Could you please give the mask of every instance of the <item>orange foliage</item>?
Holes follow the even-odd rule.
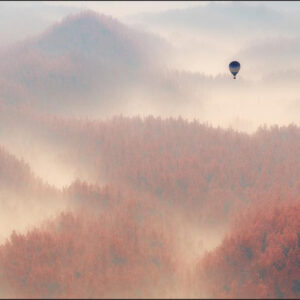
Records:
[[[216,250],[206,255],[199,263],[195,277],[198,279],[198,288],[202,290],[205,289],[210,297],[225,298],[299,298],[300,288],[300,221],[299,217],[300,213],[300,205],[298,202],[275,205],[270,201],[268,205],[261,205],[242,215],[236,223],[233,230]]]
[[[44,228],[32,230],[26,235],[13,234],[9,242],[0,248],[1,257],[2,281],[11,288],[7,293],[13,292],[14,297],[42,298],[55,297],[81,298],[98,297],[157,297],[170,294],[175,285],[178,263],[176,252],[172,246],[175,235],[170,226],[166,226],[166,221],[159,215],[159,211],[146,205],[142,206],[134,199],[117,204],[113,210],[93,213],[83,212],[75,214],[69,213],[63,214],[53,221],[45,224]]]
[[[84,159],[92,167],[95,172],[113,184],[123,184],[135,190],[150,193],[155,199],[177,205],[190,216],[200,219],[205,223],[217,219],[221,222],[231,219],[237,212],[246,207],[251,203],[260,202],[264,199],[283,199],[287,197],[295,197],[300,192],[300,170],[299,166],[300,130],[296,126],[264,128],[259,129],[255,134],[249,135],[229,130],[217,129],[194,122],[188,122],[180,118],[163,120],[159,118],[149,117],[145,119],[116,117],[106,122],[83,122],[79,121],[69,122],[47,119],[44,126],[57,137],[66,137],[67,141],[63,147],[72,147],[74,159]]]
[[[299,205],[292,203],[299,201],[300,183],[300,130],[297,126],[260,128],[253,136],[178,119],[116,117],[107,121],[83,121],[62,119],[36,113],[25,107],[11,110],[9,122],[21,122],[30,128],[36,139],[69,152],[69,160],[86,166],[87,170],[105,180],[109,185],[101,187],[78,181],[61,191],[61,196],[69,202],[72,212],[64,214],[43,228],[31,231],[26,235],[13,234],[9,242],[3,245],[0,252],[2,282],[18,297],[170,297],[178,284],[182,268],[182,261],[174,242],[179,225],[175,224],[180,213],[184,220],[193,220],[202,229],[230,223],[238,217],[240,221],[232,224],[232,230],[219,248],[207,255],[199,264],[192,280],[200,293],[206,289],[209,297],[296,297],[300,289],[299,264]],[[0,155],[0,179],[16,178],[26,186],[34,185],[29,170],[25,167],[15,176],[16,167],[9,156]],[[5,107],[0,105],[0,115],[5,117]]]

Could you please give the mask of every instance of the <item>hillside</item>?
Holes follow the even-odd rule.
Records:
[[[202,279],[196,283],[201,290],[205,289],[211,297],[222,298],[273,298],[281,299],[299,298],[300,288],[299,263],[300,259],[299,252],[300,245],[299,200],[297,196],[297,202],[290,203],[288,198],[284,198],[286,203],[279,205],[274,205],[271,198],[268,205],[260,206],[248,213],[242,214],[232,231],[217,249],[211,253],[207,254],[199,264],[197,275],[194,277]]]
[[[7,103],[22,104],[26,103],[43,111],[72,114],[79,111],[91,111],[96,108],[106,109],[114,105],[114,100],[121,104],[120,95],[124,94],[123,99],[128,94],[144,70],[150,68],[154,70],[161,65],[167,45],[164,41],[152,35],[132,29],[122,24],[113,18],[98,14],[91,11],[87,11],[67,17],[38,36],[15,44],[8,49],[2,49],[0,57],[0,73],[1,99]],[[113,88],[117,79],[118,84],[117,89]]]
[[[3,243],[10,235],[13,230],[17,230],[19,232],[25,232],[32,226],[40,223],[45,217],[49,217],[53,214],[64,209],[66,205],[62,200],[62,196],[55,188],[44,182],[33,174],[29,166],[25,162],[18,159],[1,147],[0,150],[0,201],[1,205],[0,218],[0,242]]]
[[[2,284],[8,287],[8,295],[26,295],[30,297],[80,297],[87,294],[91,296],[112,297],[123,295],[130,297],[153,297],[157,295],[202,297],[206,294],[220,296],[224,292],[210,288],[215,279],[202,271],[200,264],[195,270],[195,262],[200,260],[205,250],[214,252],[214,248],[221,244],[220,253],[239,250],[239,240],[229,248],[227,238],[222,242],[225,235],[235,234],[235,230],[255,226],[251,218],[243,215],[249,210],[257,210],[262,214],[270,207],[281,205],[293,210],[291,202],[298,201],[300,186],[300,173],[298,151],[300,147],[300,130],[297,126],[262,128],[252,135],[212,127],[196,122],[189,122],[181,118],[176,119],[116,117],[105,121],[94,121],[67,119],[38,114],[25,109],[14,111],[14,119],[9,119],[17,128],[22,124],[23,135],[30,133],[34,148],[44,144],[48,152],[63,151],[68,165],[78,165],[95,181],[94,185],[80,179],[57,193],[56,199],[63,199],[64,207],[60,206],[60,210],[70,214],[76,224],[72,231],[63,233],[53,230],[64,216],[49,219],[49,215],[41,213],[45,225],[35,225],[37,229],[32,229],[32,224],[27,233],[18,233],[2,246],[2,261],[4,278],[10,278],[8,282],[4,280]],[[172,257],[166,247],[153,254],[144,243],[148,240],[148,231],[158,235],[172,248]],[[107,273],[99,272],[97,253],[92,251],[99,244],[92,235],[101,233],[105,236],[105,242],[99,253],[103,256],[99,262]],[[114,255],[110,247],[115,244],[123,261],[111,269],[108,256]],[[256,291],[247,285],[244,291],[232,290],[232,295],[248,295],[252,297]],[[153,255],[161,257],[165,269],[162,274],[156,259],[148,266],[146,262]],[[79,265],[75,262],[89,259],[89,263],[84,270],[78,272]],[[259,222],[268,228],[271,219],[259,215]],[[33,259],[20,271],[24,255]],[[94,272],[94,279],[103,282],[102,286],[94,285],[89,272]],[[27,245],[33,244],[33,238],[41,250],[36,252]],[[63,251],[58,246],[63,239],[68,241]],[[203,264],[211,264],[211,268],[216,268],[213,261],[205,259]],[[10,267],[10,260],[18,261],[15,269]],[[235,225],[240,215],[245,225]],[[148,272],[154,275],[148,283],[145,277]],[[129,234],[134,239],[131,246],[126,238]],[[136,289],[127,289],[134,279]],[[143,269],[138,268],[140,260],[145,262]],[[41,257],[49,256],[49,261],[42,262]],[[221,277],[227,270],[217,269]],[[208,282],[207,289],[202,288],[202,282]],[[43,189],[43,199],[50,193]],[[30,269],[31,277],[27,279],[26,271]],[[70,258],[68,267],[62,263]],[[36,285],[36,277],[40,277],[39,286]],[[56,256],[54,265],[50,255]],[[141,247],[145,247],[145,252],[138,252]],[[132,258],[132,252],[141,254]],[[233,275],[226,279],[236,281]],[[61,279],[71,273],[68,280]],[[74,236],[80,236],[80,240],[74,240]],[[68,254],[70,246],[74,254]],[[83,275],[77,278],[76,271]],[[150,289],[154,284],[158,290]],[[179,270],[180,275],[172,277]],[[133,275],[123,277],[122,273]],[[284,239],[289,237],[284,231]],[[28,284],[22,286],[24,279]],[[54,283],[50,287],[49,280]],[[103,289],[109,285],[110,289]]]
[[[35,137],[37,143],[46,143],[49,150],[55,145],[55,141],[61,141],[59,145],[54,146],[68,156],[69,163],[85,166],[86,170],[96,178],[104,182],[125,184],[136,190],[145,191],[165,201],[175,202],[185,207],[200,207],[204,218],[208,218],[212,212],[214,218],[217,212],[222,216],[232,213],[237,209],[270,194],[276,194],[279,198],[288,194],[292,196],[297,195],[300,175],[299,166],[298,150],[300,146],[299,130],[297,126],[262,128],[252,135],[211,127],[194,122],[189,122],[182,119],[163,119],[151,117],[144,118],[135,118],[115,117],[108,121],[66,121],[62,119],[49,117],[31,119],[28,129]],[[15,116],[16,120],[21,120],[23,114]]]
[[[298,4],[281,11],[275,4],[229,3],[180,3],[168,8],[169,3],[141,3],[128,9],[114,7],[115,3],[49,3],[30,10],[33,5],[24,3],[24,19],[17,20],[23,8],[1,4],[0,23],[9,24],[9,15],[14,15],[14,27],[4,32],[14,40],[24,29],[24,39],[0,49],[0,298],[296,298],[300,296],[300,126],[299,69],[295,61],[300,45],[296,31]],[[234,59],[241,63],[241,69],[235,81],[228,69],[228,63]],[[15,29],[30,16],[33,20],[21,29]],[[111,12],[121,20],[97,12]],[[94,6],[95,11],[82,9]],[[80,13],[64,16],[71,11]],[[36,16],[46,5],[43,14]]]
[[[13,132],[22,126],[24,139],[29,131],[36,147],[42,146],[50,152],[65,153],[57,164],[65,162],[69,166],[76,165],[80,168],[86,179],[97,184],[109,183],[126,185],[135,190],[149,193],[154,197],[166,203],[174,203],[188,213],[196,213],[195,218],[216,219],[222,222],[228,219],[240,209],[271,195],[280,200],[283,196],[295,197],[299,191],[299,183],[300,173],[298,151],[300,147],[300,134],[299,127],[292,125],[285,127],[260,128],[255,134],[250,135],[213,127],[195,122],[189,122],[183,119],[164,119],[151,117],[137,118],[116,117],[106,121],[67,120],[46,115],[44,116],[23,112],[16,112],[12,123],[16,126]]]

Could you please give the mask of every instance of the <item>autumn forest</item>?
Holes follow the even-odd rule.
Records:
[[[209,118],[210,108],[218,111],[216,118],[236,99],[231,98],[226,106],[226,80],[232,90],[234,85],[231,76],[211,77],[201,73],[174,70],[164,64],[169,45],[163,38],[128,27],[113,18],[89,11],[67,17],[38,35],[23,40],[0,50],[0,298],[300,298],[300,126],[293,119],[286,124],[261,122],[253,132],[229,126],[212,122],[193,117],[193,111],[206,111]],[[245,92],[248,88],[246,79],[237,80],[237,90]],[[213,107],[204,106],[208,94]],[[219,90],[220,94],[210,94],[213,89]]]

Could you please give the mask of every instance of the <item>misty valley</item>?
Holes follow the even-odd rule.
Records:
[[[242,4],[210,2],[199,6],[156,11],[117,18],[99,12],[95,9],[80,10],[75,7],[54,5],[46,17],[47,5],[40,3],[45,27],[39,33],[24,23],[24,37],[10,43],[0,40],[0,298],[300,298],[300,135],[299,66],[291,60],[297,56],[300,38],[288,35],[286,26],[270,26],[276,17],[283,24],[297,21],[269,8]],[[254,39],[256,29],[245,23],[233,33],[232,39],[240,41],[241,47],[232,50],[230,38],[226,43],[222,38],[234,24],[228,22],[228,28],[214,25],[207,26],[206,17],[224,22],[235,14],[249,14],[250,20],[260,22],[270,40]],[[226,65],[236,57],[242,62],[240,72],[234,81]],[[272,36],[272,28],[278,31],[286,46],[280,60],[277,47],[283,41]],[[249,28],[249,42],[243,35],[245,28]],[[16,11],[15,7],[7,7],[3,14]],[[250,75],[257,66],[262,66],[254,76]],[[217,49],[224,49],[224,57],[219,56]],[[213,71],[209,73],[209,58]],[[280,63],[284,64],[285,70],[279,69]],[[94,3],[101,8],[102,2]]]

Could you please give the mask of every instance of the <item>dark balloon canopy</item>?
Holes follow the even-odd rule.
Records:
[[[235,79],[240,69],[240,63],[237,61],[232,61],[229,65],[230,72],[233,74],[234,78]]]

